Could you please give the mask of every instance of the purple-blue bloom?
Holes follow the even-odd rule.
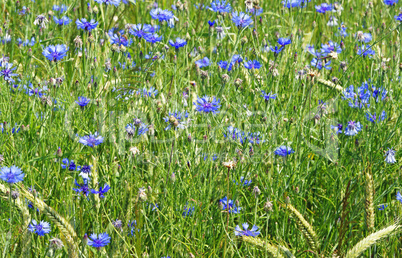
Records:
[[[312,1],[310,0],[283,0],[282,3],[283,4],[285,5],[283,6],[290,9],[291,8],[302,8],[306,7],[306,3]]]
[[[366,119],[371,122],[376,123],[377,121],[377,117],[375,112],[372,116],[372,114],[368,112],[366,114]],[[384,121],[387,118],[386,113],[385,111],[382,111],[380,116],[378,120],[380,123],[380,121]]]
[[[169,44],[173,47],[175,47],[175,49],[179,49],[179,48],[184,46],[188,44],[187,43],[186,40],[180,38],[176,38],[176,41],[170,40],[169,39]]]
[[[210,59],[209,61],[208,57],[203,57],[205,58],[195,61],[195,64],[200,68],[206,67],[210,65]]]
[[[5,62],[1,62],[0,65],[0,76],[2,76],[5,81],[10,82],[14,82],[14,80],[12,77],[19,75],[12,72],[18,68],[16,67],[13,68],[13,64],[11,63]]]
[[[322,3],[321,5],[315,6],[315,8],[318,13],[322,13],[329,12],[333,10],[333,8],[332,4]]]
[[[250,26],[253,22],[251,16],[243,12],[237,13],[239,12],[233,12],[232,15],[232,20],[235,24],[236,26],[240,28],[244,28]]]
[[[360,122],[350,121],[349,120],[347,127],[345,129],[345,135],[352,136],[356,135],[360,130],[361,132],[361,126]]]
[[[143,37],[146,41],[153,44],[157,42],[160,42],[162,40],[162,36],[158,36],[158,34],[154,33],[153,34],[149,33],[147,35],[146,33]]]
[[[107,5],[113,5],[117,7],[120,3],[120,0],[93,0],[96,2],[100,4],[105,3]]]
[[[402,13],[398,14],[400,15],[396,15],[395,14],[394,19],[398,21],[402,21]]]
[[[279,45],[283,46],[291,44],[291,39],[289,38],[279,38],[278,41],[277,41]]]
[[[152,25],[144,24],[134,24],[129,30],[129,32],[130,34],[139,38],[143,38],[146,34],[151,34],[156,32],[156,30]]]
[[[118,29],[115,28],[113,28],[109,30],[108,33],[110,44],[115,44],[119,46],[123,45],[124,46],[128,46],[129,44],[129,42],[127,38],[123,36],[125,32],[124,30],[120,30],[116,32],[118,33],[114,32]]]
[[[402,202],[402,196],[400,192],[398,191],[396,195],[396,200],[400,202],[401,204]]]
[[[235,214],[240,213],[241,207],[237,207],[234,203],[233,200],[228,199],[226,195],[225,197],[219,200],[219,202],[222,208],[222,210],[227,211],[230,213],[234,213]]]
[[[87,245],[88,243],[88,245],[96,248],[99,249],[102,247],[106,246],[110,243],[111,237],[106,233],[102,233],[98,235],[96,234],[91,234],[89,237]]]
[[[392,6],[393,5],[397,4],[398,2],[398,0],[384,0],[384,4]]]
[[[248,69],[260,69],[261,67],[260,61],[259,63],[257,60],[250,60],[244,63],[244,67]]]
[[[311,62],[311,66],[316,68],[320,70],[323,68],[328,69],[326,70],[330,70],[332,68],[330,67],[331,61],[329,61],[325,63],[325,62],[326,61],[322,60],[316,58],[313,58]]]
[[[384,156],[386,157],[385,161],[389,164],[392,164],[396,162],[395,156],[396,152],[392,148],[388,148],[388,149],[385,154]]]
[[[79,142],[85,145],[93,148],[94,147],[97,145],[99,145],[103,142],[104,138],[103,137],[98,135],[98,132],[95,132],[95,134],[91,134],[84,136],[79,139]]]
[[[75,180],[75,184],[77,188],[72,188],[77,194],[81,193],[86,196],[90,193],[90,189],[88,185],[88,181],[86,180],[83,181],[85,182],[81,185],[82,184],[78,184],[77,180]]]
[[[82,108],[83,108],[89,104],[90,100],[91,99],[81,96],[79,98],[78,96],[78,101],[74,101]]]
[[[30,232],[35,233],[40,236],[44,236],[44,235],[49,233],[51,232],[51,228],[49,223],[44,221],[37,223],[37,221],[33,219],[30,224],[29,223],[28,229]]]
[[[375,55],[375,51],[370,47],[365,45],[362,45],[362,46],[358,48],[358,50],[357,54],[362,56],[364,57],[369,56],[367,57],[371,58]]]
[[[336,132],[337,134],[342,133],[343,125],[341,124],[339,124],[335,126],[331,125],[331,129],[336,129]]]
[[[59,25],[61,26],[62,25],[68,25],[72,21],[69,17],[65,16],[64,16],[61,18],[60,19],[55,16],[53,16],[54,21]]]
[[[152,9],[150,12],[150,14],[153,20],[154,19],[161,21],[159,22],[166,21],[167,21],[173,18],[174,17],[173,12],[172,12],[168,10],[163,10],[159,8],[155,8],[157,9]]]
[[[263,97],[266,102],[267,102],[271,99],[276,99],[277,95],[278,94],[272,94],[272,92],[268,93],[267,93],[263,90],[261,90],[262,95],[259,96]]]
[[[230,3],[227,3],[226,0],[213,0],[210,7],[207,7],[207,9],[208,9],[215,12],[222,13],[227,13],[231,11],[231,7]]]
[[[236,236],[248,236],[255,237],[261,233],[258,231],[258,227],[254,225],[253,226],[249,231],[248,227],[249,229],[249,224],[247,223],[243,223],[242,225],[243,229],[240,228],[238,224],[236,227],[234,232]]]
[[[99,191],[97,191],[93,189],[91,191],[92,194],[99,194],[100,199],[101,198],[102,198],[106,197],[103,195],[108,192],[110,190],[110,186],[109,185],[105,183],[102,189],[102,187],[99,188]]]
[[[49,61],[53,61],[55,62],[59,61],[64,58],[67,54],[68,49],[66,45],[62,44],[63,45],[54,45],[56,46],[51,45],[45,48],[42,53]]]
[[[274,47],[276,48],[270,47],[270,49],[273,53],[274,52],[275,55],[277,55],[282,51],[284,47],[280,47],[279,50],[277,46]]]
[[[10,166],[12,167],[2,167],[0,171],[0,179],[10,184],[13,184],[22,181],[25,175],[20,168],[19,168],[15,166]]]
[[[295,152],[291,147],[282,145],[283,146],[279,146],[274,152],[274,154],[284,157],[285,157]]]
[[[197,112],[209,113],[213,113],[214,114],[219,113],[220,103],[220,99],[217,100],[215,96],[213,97],[209,97],[205,95],[205,96],[201,98],[199,97],[197,98],[197,102],[193,102],[193,103],[196,107]]]
[[[90,31],[96,28],[98,24],[99,23],[94,20],[95,19],[91,19],[91,21],[87,21],[87,19],[83,18],[80,19],[82,20],[77,19],[76,21],[77,29],[82,29],[86,31]]]

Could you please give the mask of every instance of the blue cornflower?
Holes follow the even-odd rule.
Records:
[[[154,19],[161,21],[159,22],[166,21],[167,21],[173,18],[173,12],[168,10],[163,10],[159,8],[155,8],[157,9],[152,9],[150,12],[150,14],[153,20]]]
[[[209,61],[208,57],[203,57],[205,58],[195,61],[195,64],[200,68],[206,67],[210,65],[210,59]]]
[[[366,43],[369,43],[372,39],[372,35],[369,33],[364,33],[360,31],[358,32],[357,32],[356,36],[358,41]]]
[[[60,19],[55,16],[53,16],[54,21],[59,25],[61,26],[62,25],[68,25],[72,21],[69,17],[65,16],[64,16],[61,18]]]
[[[111,237],[106,233],[102,233],[98,235],[94,234],[91,234],[89,237],[88,242],[87,244],[96,248],[99,249],[102,247],[106,246],[110,243]]]
[[[400,15],[396,15],[395,14],[394,19],[398,21],[402,21],[402,13],[398,14]]]
[[[271,99],[276,99],[277,95],[278,94],[272,94],[272,92],[268,93],[264,92],[266,91],[261,90],[262,95],[259,96],[263,97],[266,102],[267,102]]]
[[[260,234],[259,230],[258,232],[258,227],[254,225],[253,226],[249,231],[248,229],[249,225],[248,223],[244,223],[242,224],[243,230],[237,225],[234,232],[236,236],[249,236],[254,237]]]
[[[366,115],[367,120],[371,122],[376,123],[377,117],[375,112],[373,115],[371,113],[367,112]],[[379,121],[383,121],[387,118],[386,113],[385,111],[382,111],[380,116],[378,120]]]
[[[196,107],[197,112],[212,113],[214,114],[219,113],[219,110],[217,110],[221,107],[220,103],[220,99],[217,100],[215,96],[213,97],[209,97],[205,95],[203,98],[197,97],[197,102],[193,102],[193,103]]]
[[[361,132],[361,126],[360,122],[350,121],[349,120],[347,127],[345,129],[345,135],[352,136],[356,135],[360,130]]]
[[[372,96],[376,101],[377,103],[380,99],[380,95],[381,97],[382,102],[387,96],[387,91],[386,89],[381,87],[381,88],[372,87]]]
[[[342,133],[343,125],[341,124],[339,124],[335,126],[331,125],[331,129],[336,129],[336,133],[339,134],[337,133]]]
[[[14,67],[13,69],[13,65],[12,63],[4,62],[0,62],[0,76],[2,76],[5,81],[10,82],[14,82],[14,79],[11,77],[14,77],[18,75],[18,74],[12,72],[18,68]]]
[[[367,57],[371,58],[375,55],[375,51],[370,47],[365,45],[362,45],[362,46],[358,48],[358,50],[357,54],[362,56],[364,57],[369,56]]]
[[[130,123],[126,125],[126,131],[128,135],[128,137],[132,137],[135,133],[136,127],[138,127],[137,135],[140,136],[144,134],[148,131],[149,131],[149,127],[145,124],[141,122],[136,126],[132,126],[134,125]]]
[[[252,9],[247,9],[247,13],[248,12],[256,16],[260,16],[263,12],[263,8],[256,9],[254,8],[250,8]]]
[[[206,8],[208,9],[215,12],[222,13],[227,13],[231,11],[231,7],[230,3],[226,3],[226,0],[215,0],[211,2],[211,6]]]
[[[69,48],[65,45],[64,44],[60,45],[54,45],[56,46],[51,45],[47,46],[43,51],[42,53],[49,61],[53,61],[55,62],[59,61],[65,57],[67,53],[68,49]]]
[[[99,194],[100,199],[101,198],[102,198],[106,197],[103,195],[108,192],[110,190],[110,186],[109,185],[105,183],[102,189],[102,187],[99,188],[99,191],[97,191],[93,189],[91,191],[92,194]]]
[[[400,192],[398,191],[396,195],[396,200],[400,202],[401,204],[402,202],[402,196]]]
[[[22,181],[25,175],[20,168],[19,168],[15,166],[10,166],[12,167],[2,167],[0,173],[0,179],[10,184],[13,184]]]
[[[236,63],[238,64],[242,62],[243,60],[241,56],[237,54],[233,55],[231,62],[232,63]]]
[[[244,67],[248,69],[260,69],[261,67],[261,63],[256,60],[251,60],[249,61],[248,61],[244,63]]]
[[[324,60],[316,59],[318,58],[313,58],[310,64],[311,64],[311,66],[316,68],[320,70],[323,68],[328,69],[326,70],[330,70],[332,68],[330,67],[331,61],[325,62]]]
[[[67,11],[68,8],[69,7],[64,4],[59,5],[61,6],[57,5],[53,5],[52,10],[53,8],[53,11],[57,12],[62,13],[66,11]]]
[[[333,6],[332,4],[322,3],[321,5],[315,6],[316,11],[319,13],[324,13],[328,11],[329,12],[333,10]]]
[[[233,213],[235,214],[240,213],[241,207],[237,207],[234,203],[233,200],[228,199],[226,195],[225,197],[219,200],[219,202],[222,208],[222,210],[226,211],[226,209],[229,213]]]
[[[232,20],[238,28],[244,28],[250,26],[253,22],[251,16],[243,12],[237,13],[239,12],[233,12],[232,15]]]
[[[382,204],[382,206],[381,204],[379,208],[378,206],[378,210],[381,211],[385,210],[386,206],[387,207],[389,206],[387,205]]]
[[[107,5],[113,5],[117,7],[120,3],[120,0],[93,0],[96,2],[100,4],[105,3]]]
[[[49,223],[44,221],[37,223],[37,221],[33,219],[30,224],[29,223],[28,229],[30,232],[35,233],[40,236],[44,236],[44,235],[49,233],[51,232],[51,228]]]
[[[342,52],[342,50],[339,44],[335,42],[331,41],[330,41],[326,44],[322,44],[321,52],[324,54],[328,55],[329,54],[332,52],[334,52],[338,53],[338,54]]]
[[[306,7],[306,3],[312,1],[310,0],[283,0],[282,3],[283,4],[285,5],[283,6],[290,9],[291,8],[302,8]]]
[[[395,156],[396,152],[392,148],[388,148],[388,149],[385,154],[384,156],[386,157],[385,160],[388,164],[392,164],[396,162]]]
[[[89,165],[85,165],[83,166],[79,169],[76,170],[80,171],[79,177],[80,175],[83,179],[85,183],[88,179],[89,181],[89,177],[91,174],[91,166]]]
[[[283,46],[291,44],[291,39],[289,38],[279,38],[278,41],[277,41],[279,45]]]
[[[82,29],[86,31],[90,31],[96,28],[98,24],[99,23],[94,20],[95,19],[91,19],[91,21],[87,21],[87,19],[83,18],[80,19],[82,20],[77,19],[76,21],[77,29]]]
[[[99,145],[103,142],[104,138],[103,137],[98,135],[98,132],[95,132],[95,134],[91,134],[84,136],[79,139],[79,142],[85,145],[93,148],[94,147],[97,145]]]
[[[273,53],[274,52],[275,55],[278,55],[283,49],[283,47],[280,47],[279,50],[277,46],[274,47],[276,48],[270,47],[270,49]]]
[[[392,6],[393,5],[397,4],[398,2],[398,0],[384,0],[384,4]]]
[[[220,61],[217,63],[220,68],[228,71],[229,72],[231,71],[233,66],[233,62],[228,63],[227,61]]]
[[[162,40],[162,36],[158,36],[158,34],[154,33],[155,34],[148,33],[150,34],[145,34],[143,37],[146,41],[153,44],[157,42],[160,42]]]
[[[115,44],[119,46],[123,45],[124,46],[128,46],[129,44],[129,42],[127,38],[123,36],[125,31],[124,30],[120,30],[116,33],[117,28],[113,28],[109,30],[108,33],[110,44]]]
[[[141,97],[156,97],[157,93],[158,95],[158,90],[153,87],[152,88],[151,86],[149,90],[145,88],[144,88],[137,90],[136,94],[139,95],[141,95]]]
[[[82,108],[83,108],[88,105],[91,100],[88,98],[81,96],[79,98],[78,96],[78,101],[74,101]]]
[[[185,39],[177,38],[176,37],[176,41],[170,40],[169,39],[169,44],[173,47],[175,47],[176,49],[180,49],[179,48],[184,46],[188,44],[187,43]]]
[[[208,20],[210,21],[208,21],[209,27],[213,27],[216,22],[215,20],[213,21]]]
[[[156,32],[156,30],[152,25],[144,24],[134,24],[129,30],[129,32],[130,34],[139,38],[142,38],[147,34]]]
[[[284,157],[285,157],[295,152],[291,147],[282,145],[283,146],[279,146],[274,152],[274,154]]]
[[[185,206],[184,207],[184,212],[182,214],[183,217],[190,216],[192,215],[195,209],[195,207],[188,207],[187,205]]]
[[[86,196],[90,193],[90,189],[88,185],[88,181],[86,180],[83,181],[85,182],[81,185],[82,184],[78,184],[77,180],[75,180],[75,184],[77,188],[72,188],[75,192],[79,194],[80,193],[81,193]]]

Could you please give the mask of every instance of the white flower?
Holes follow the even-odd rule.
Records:
[[[140,153],[140,151],[137,147],[133,146],[134,147],[130,147],[129,150],[132,154],[134,156]]]
[[[38,25],[41,28],[46,28],[46,24],[49,22],[44,14],[42,14],[37,16],[34,22],[34,25]]]

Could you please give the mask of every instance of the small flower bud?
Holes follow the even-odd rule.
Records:
[[[61,158],[63,154],[61,149],[59,146],[56,152],[56,156],[60,158],[60,156]]]
[[[267,201],[264,205],[264,209],[266,212],[270,212],[273,211],[273,205],[271,201],[267,200]]]
[[[11,198],[15,200],[16,199],[18,199],[19,195],[20,195],[18,191],[14,190],[12,191],[11,192]]]
[[[259,190],[258,186],[255,186],[253,190],[253,192],[256,198],[257,198],[257,195],[258,197],[261,193],[260,188]]]

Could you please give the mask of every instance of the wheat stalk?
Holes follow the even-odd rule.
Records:
[[[333,82],[322,79],[317,79],[317,82],[330,88],[332,88],[342,92],[344,91],[343,87],[334,83]]]
[[[31,221],[31,216],[28,209],[25,204],[22,200],[21,198],[17,198],[14,203],[17,208],[21,213],[22,214],[23,224],[22,228],[24,229],[24,233],[22,237],[21,243],[22,243],[21,257],[27,257],[28,255],[28,247],[30,247],[31,237],[30,233],[27,229]],[[2,184],[0,184],[0,191],[4,193],[4,194],[3,198],[8,199],[7,193],[8,189]]]
[[[262,239],[255,237],[244,236],[240,239],[242,239],[242,241],[247,242],[256,246],[266,251],[272,255],[273,257],[284,258],[284,257],[281,253],[279,248],[276,246],[267,242],[262,240]]]
[[[355,258],[360,257],[361,254],[371,246],[381,239],[386,237],[390,235],[401,228],[401,226],[397,224],[395,224],[388,227],[371,234],[356,244],[352,249],[348,251],[345,257],[346,258]]]
[[[374,195],[374,191],[373,180],[371,175],[368,171],[365,174],[365,179],[366,187],[365,185],[366,198],[365,202],[366,220],[367,227],[370,232],[374,229],[374,225],[375,217],[373,203]]]
[[[319,249],[319,243],[317,240],[317,235],[314,230],[313,228],[302,215],[294,206],[290,204],[285,204],[287,205],[282,205],[291,212],[295,220],[297,225],[307,239],[307,241],[309,244],[312,250],[318,253]]]
[[[62,233],[64,242],[68,246],[69,256],[73,258],[78,257],[77,247],[75,243],[74,244],[74,239],[77,238],[75,231],[72,226],[68,223],[66,219],[59,215],[54,209],[47,205],[41,200],[35,197],[29,192],[25,188],[21,187],[21,194],[33,203],[35,207],[44,212],[47,216],[60,231]]]
[[[337,248],[339,256],[342,257],[343,253],[343,251],[342,247],[347,228],[348,228],[349,223],[348,218],[350,211],[348,207],[349,202],[348,201],[349,198],[351,194],[351,180],[349,180],[346,190],[345,194],[342,200],[342,204],[341,223],[339,230],[338,244]]]

